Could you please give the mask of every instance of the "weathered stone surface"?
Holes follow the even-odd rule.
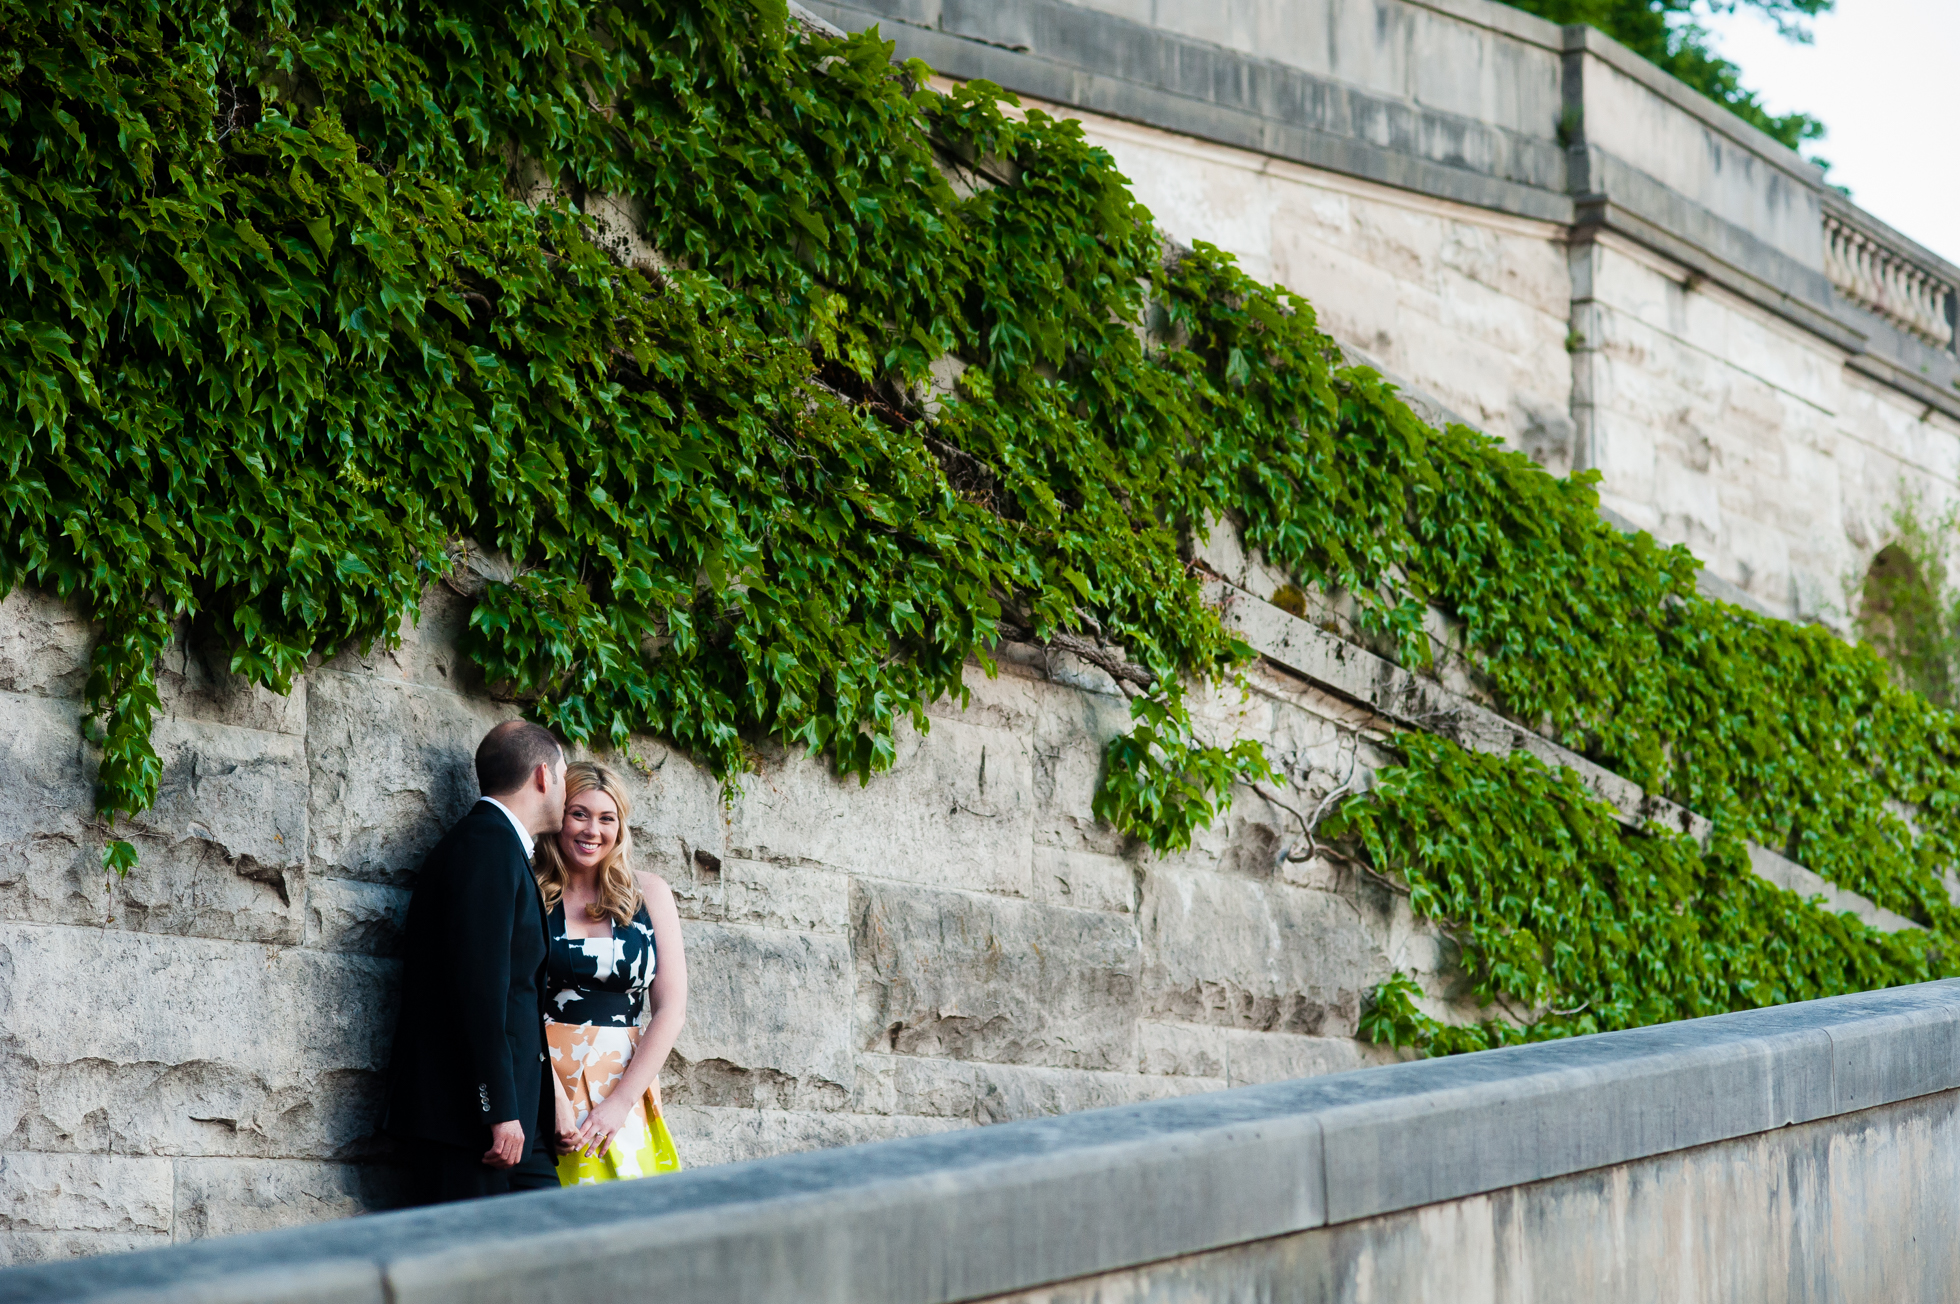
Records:
[[[687,918],[813,933],[842,934],[849,927],[849,878],[833,870],[729,858],[711,868],[698,861],[684,880],[672,883],[680,913]]]
[[[476,747],[491,726],[516,714],[512,709],[420,684],[323,670],[309,676],[307,751],[311,767],[310,818],[313,860],[338,876],[408,886],[423,856],[477,798],[473,764]]]
[[[1222,1029],[1226,1052],[1228,1085],[1235,1087],[1336,1073],[1398,1060],[1401,1056],[1391,1048],[1374,1046],[1347,1036],[1306,1036],[1293,1034]]]
[[[1229,1053],[1226,1029],[1207,1024],[1189,1024],[1147,1019],[1139,1024],[1140,1070],[1144,1073],[1224,1080],[1228,1072]]]
[[[1140,950],[1133,922],[1126,917],[966,893],[919,889],[877,880],[856,880],[853,889],[860,1045],[868,1050],[1076,1068],[1127,1070],[1134,1066]]]
[[[156,669],[159,693],[165,719],[196,720],[240,728],[299,735],[305,732],[306,704],[303,681],[289,694],[282,695],[230,671],[230,650],[209,633],[187,621],[179,623]]]
[[[853,984],[849,944],[842,936],[687,921],[682,925],[689,977],[688,1021],[675,1050],[693,1069],[676,1075],[675,1092],[703,1096],[706,1103],[732,1105],[814,1091],[841,1102],[852,1078],[851,993]]]
[[[162,1158],[95,1155],[58,1155],[17,1152],[0,1155],[0,1231],[21,1232],[169,1233],[173,1211],[171,1161]]]
[[[995,674],[991,676],[975,661],[969,661],[963,678],[968,698],[964,706],[950,696],[928,705],[927,710],[931,718],[951,720],[970,725],[1021,733],[1030,729],[1042,709],[1045,693],[1052,691],[1045,676],[1029,673],[1004,657],[997,657]]]
[[[84,690],[91,651],[98,633],[76,605],[61,600],[44,591],[21,584],[0,598],[0,691],[79,700]]]
[[[1037,840],[1045,845],[1115,854],[1123,851],[1123,837],[1094,816],[1092,804],[1101,772],[1103,750],[1109,740],[1128,730],[1131,723],[1127,704],[1120,698],[1085,692],[1071,692],[1050,685],[1043,695],[1043,707],[1032,732]]]
[[[439,583],[423,591],[418,618],[406,618],[398,629],[399,641],[392,647],[378,643],[364,651],[356,647],[343,648],[324,664],[329,671],[393,680],[479,696],[486,695],[482,676],[459,648],[474,602]]]
[[[10,1267],[96,1255],[115,1254],[162,1247],[170,1243],[169,1235],[162,1232],[103,1233],[82,1231],[28,1232],[0,1231],[0,1267]]]
[[[866,1113],[952,1118],[984,1124],[1106,1107],[1225,1087],[1225,1078],[1170,1077],[1124,1072],[1103,1072],[950,1060],[906,1055],[866,1054],[859,1056],[857,1088],[852,1106]]]
[[[203,939],[0,922],[0,1023],[10,1034],[0,1056],[10,1076],[23,1073],[21,1118],[12,1132],[22,1145],[51,1150],[110,1150],[155,1154],[310,1154],[322,1157],[367,1146],[376,1120],[378,1073],[386,1066],[392,1018],[392,964],[374,959]]]
[[[730,815],[730,854],[753,859],[791,858],[911,882],[1027,895],[1031,887],[1032,816],[1030,759],[1027,739],[1018,733],[942,719],[924,736],[906,728],[899,733],[895,766],[866,785],[834,775],[823,761],[796,754],[766,763],[760,773],[744,781],[743,796]]]
[[[400,954],[400,940],[410,896],[408,890],[387,885],[317,876],[309,881],[306,897],[306,945],[315,949],[349,951],[391,957]]]
[[[1387,978],[1389,966],[1368,945],[1366,921],[1350,902],[1333,894],[1220,874],[1153,866],[1145,873],[1139,922],[1148,959],[1143,976],[1146,1007],[1151,1013],[1186,1021],[1291,1033],[1353,1035],[1362,987]]]
[[[782,1154],[954,1130],[969,1125],[956,1119],[768,1109],[729,1108],[674,1104],[665,1112],[684,1166],[693,1167],[736,1162]]]
[[[101,868],[102,836],[92,817],[94,759],[81,734],[79,706],[70,700],[0,691],[0,817],[0,913],[8,918],[89,924],[101,924],[109,915],[110,885]]]
[[[36,1064],[14,1054],[23,1081],[21,1113],[5,1142],[9,1148],[54,1152],[178,1155],[285,1156],[358,1156],[378,1153],[384,1148],[374,1135],[380,1122],[382,1073],[360,1068],[240,1067],[207,1058],[171,1064],[153,1060],[118,1064],[95,1056]],[[280,1035],[276,1022],[263,1029],[262,1036]]]
[[[309,781],[304,742],[299,736],[177,718],[159,720],[152,737],[164,770],[154,806],[129,821],[143,869],[116,884],[116,912],[120,926],[142,930],[293,944],[301,940],[301,898],[305,884]]]
[[[176,1161],[174,1239],[181,1241],[208,1236],[247,1233],[354,1215],[370,1208],[388,1207],[400,1201],[399,1184],[394,1170],[385,1167],[290,1160],[184,1159]]]
[[[1083,909],[1128,914],[1134,912],[1136,871],[1130,862],[1120,857],[1100,853],[1039,845],[1034,848],[1034,898],[1048,903]]]
[[[0,922],[0,945],[12,978],[0,995],[0,1018],[38,1062],[99,1058],[121,1063],[217,1060],[243,1065],[272,1064],[277,1057],[312,1068],[380,1067],[385,1060],[388,1033],[380,1016],[395,967],[375,959],[207,940]],[[306,1002],[268,1000],[271,992],[306,993]],[[114,1017],[99,1017],[104,994],[114,994]]]

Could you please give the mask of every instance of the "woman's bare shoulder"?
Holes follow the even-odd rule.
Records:
[[[651,903],[661,903],[671,906],[674,900],[672,890],[664,878],[657,874],[643,871],[635,871],[635,877],[645,898]]]

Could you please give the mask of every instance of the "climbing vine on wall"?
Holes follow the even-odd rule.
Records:
[[[732,783],[763,738],[807,746],[862,780],[892,763],[894,730],[949,693],[1003,632],[1080,651],[1133,694],[1134,731],[1112,744],[1097,813],[1158,849],[1183,847],[1244,779],[1271,777],[1258,747],[1203,738],[1185,709],[1185,682],[1230,674],[1249,654],[1206,608],[1181,543],[1220,515],[1301,581],[1351,598],[1362,625],[1423,667],[1427,608],[1451,610],[1509,712],[1717,821],[1713,852],[1621,832],[1561,779],[1409,739],[1406,765],[1342,813],[1355,846],[1462,940],[1479,993],[1522,1012],[1466,1033],[1421,1023],[1403,985],[1383,991],[1371,1028],[1432,1047],[1648,1020],[1918,977],[1938,965],[1958,792],[1950,717],[1892,684],[1869,653],[1698,599],[1691,556],[1603,526],[1587,479],[1558,480],[1471,430],[1427,428],[1377,375],[1344,364],[1303,299],[1257,284],[1214,248],[1170,252],[1110,162],[1070,124],[1015,108],[985,83],[942,94],[875,38],[800,31],[770,2],[454,4],[0,3],[1,363],[13,404],[0,419],[0,587],[28,581],[78,600],[102,626],[86,691],[101,756],[98,808],[110,819],[146,808],[157,788],[155,663],[175,621],[197,615],[229,645],[233,670],[282,691],[318,656],[394,636],[461,538],[514,560],[473,611],[467,649],[491,680],[576,742],[665,734]],[[1934,928],[1908,942],[1880,938],[1747,877],[1734,850],[1749,837]],[[1593,941],[1567,954],[1542,910],[1578,892]],[[1503,850],[1540,826],[1568,831],[1557,854]],[[1435,834],[1473,815],[1502,836]]]

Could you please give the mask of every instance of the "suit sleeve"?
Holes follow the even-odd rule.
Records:
[[[522,860],[479,843],[467,850],[482,855],[481,868],[464,883],[453,924],[456,1016],[476,1098],[472,1103],[485,1126],[519,1118],[511,1049],[505,1027],[511,976],[511,954]]]

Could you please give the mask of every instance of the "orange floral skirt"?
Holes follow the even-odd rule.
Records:
[[[641,1035],[638,1028],[547,1022],[545,1028],[551,1066],[573,1107],[578,1125],[621,1082]],[[657,1082],[636,1101],[604,1153],[594,1156],[578,1152],[556,1156],[561,1186],[643,1177],[680,1170],[681,1164],[661,1114]]]

